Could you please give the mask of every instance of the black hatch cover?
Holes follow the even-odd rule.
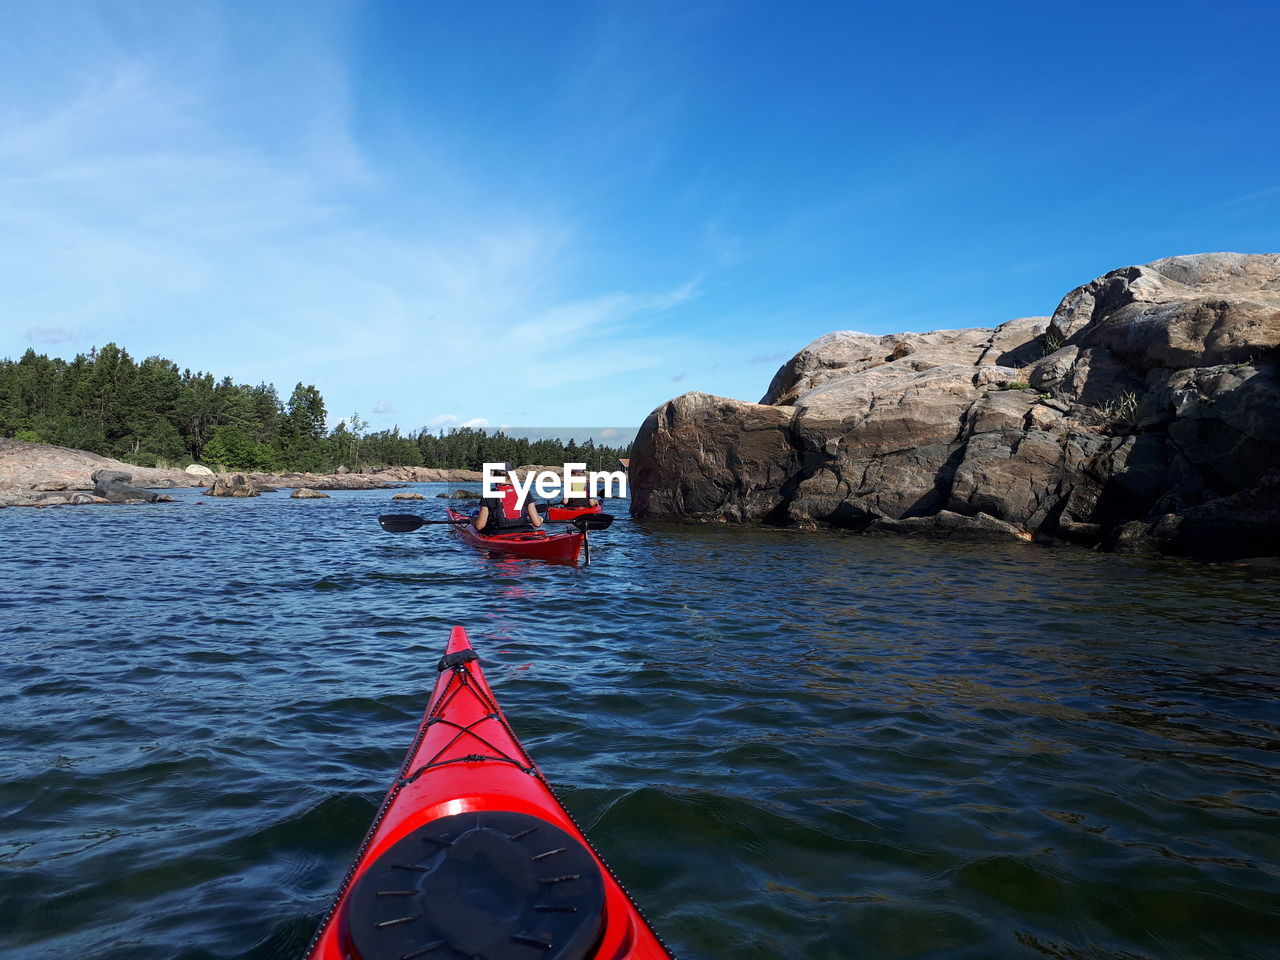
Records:
[[[604,880],[593,856],[581,842],[561,829],[539,818],[512,812],[465,813],[436,820],[401,839],[368,868],[353,886],[346,910],[350,944],[359,960],[456,960],[584,960],[592,955],[604,930]]]

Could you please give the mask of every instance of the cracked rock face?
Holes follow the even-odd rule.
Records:
[[[1203,254],[1116,270],[1068,293],[1051,318],[1023,318],[995,327],[877,337],[846,331],[821,336],[780,368],[759,405],[692,392],[661,405],[643,424],[630,463],[633,512],[641,516],[829,524],[861,530],[999,539],[1057,539],[1118,549],[1156,549],[1220,559],[1280,553],[1280,502],[1265,496],[1280,476],[1280,255]]]

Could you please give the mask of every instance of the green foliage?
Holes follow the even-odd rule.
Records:
[[[589,471],[616,470],[618,459],[629,455],[630,447],[620,448],[597,446],[590,440],[581,445],[571,439],[567,444],[555,439],[533,441],[523,438],[509,437],[500,430],[491,435],[482,430],[466,427],[435,435],[423,430],[416,438],[424,466],[479,470],[485,462],[511,462],[517,465],[540,464],[555,466],[568,462],[585,462]]]
[[[555,465],[567,462],[585,462],[590,470],[612,470],[628,450],[553,440],[532,441],[470,428],[402,435],[398,427],[368,434],[369,423],[356,412],[328,432],[326,404],[317,387],[298,382],[285,405],[272,384],[244,385],[203,372],[181,369],[170,360],[151,356],[138,364],[123,347],[111,343],[67,361],[26,351],[18,361],[0,358],[0,435],[59,445],[106,455],[144,466],[204,462],[225,469],[329,472],[339,467],[422,466],[479,469],[483,463],[502,461]]]

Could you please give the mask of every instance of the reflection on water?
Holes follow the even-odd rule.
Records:
[[[0,558],[0,917],[0,957],[211,958],[292,956],[305,945],[413,734],[450,625],[466,624],[519,734],[678,955],[685,958],[1020,957],[1271,957],[1280,953],[1280,777],[1276,768],[1280,603],[1277,582],[1235,570],[1022,546],[969,546],[726,527],[619,523],[593,538],[593,566],[572,568],[492,556],[435,527],[393,536],[376,527],[388,493],[341,493],[326,501],[204,501],[185,491],[176,505],[0,512],[0,533],[13,548]]]

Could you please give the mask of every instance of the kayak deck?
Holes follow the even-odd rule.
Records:
[[[463,628],[454,626],[432,697],[413,743],[312,946],[309,960],[383,960],[420,956],[434,960],[665,960],[671,958],[640,912],[553,793],[496,704]]]
[[[603,505],[598,503],[594,506],[576,508],[553,505],[547,506],[547,519],[553,522],[565,522],[580,516],[599,514],[603,512]]]

